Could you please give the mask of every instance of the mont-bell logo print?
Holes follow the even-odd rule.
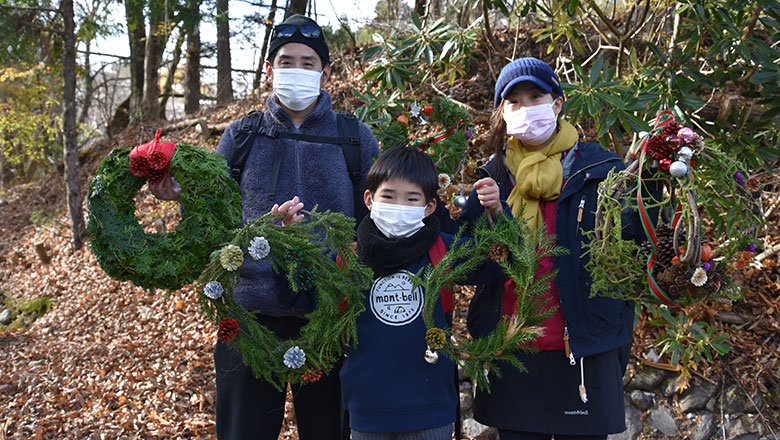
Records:
[[[424,302],[424,297],[421,287],[414,288],[409,271],[402,271],[397,273],[377,279],[372,286],[370,293],[370,307],[375,317],[385,324],[393,326],[402,326],[411,322],[419,316],[422,310]]]

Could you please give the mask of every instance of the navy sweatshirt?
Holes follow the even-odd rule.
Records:
[[[350,415],[350,425],[353,430],[365,432],[405,432],[440,427],[454,422],[458,397],[454,383],[455,365],[447,356],[440,352],[438,363],[430,364],[424,358],[427,345],[425,340],[426,328],[422,317],[423,295],[421,291],[413,292],[407,277],[401,272],[392,275],[376,278],[371,288],[363,293],[366,309],[357,319],[358,344],[352,347],[346,362],[340,371],[343,403]],[[500,267],[490,261],[484,267],[476,271],[459,284],[481,284],[492,278],[503,277]],[[427,252],[408,265],[405,270],[413,275],[431,262]],[[435,327],[450,328],[439,299],[434,312]],[[450,234],[440,233],[448,250],[454,240]]]

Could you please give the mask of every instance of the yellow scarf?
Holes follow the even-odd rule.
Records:
[[[563,176],[561,161],[563,152],[571,148],[578,140],[577,130],[568,122],[560,120],[558,126],[558,130],[550,144],[540,151],[527,151],[519,140],[513,137],[509,138],[506,151],[506,164],[510,172],[515,176],[516,184],[509,196],[507,201],[515,217],[521,216],[528,221],[528,227],[535,232],[543,225],[543,221],[540,206],[540,200],[550,201],[558,199],[561,191]]]

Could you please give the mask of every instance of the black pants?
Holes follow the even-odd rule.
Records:
[[[499,438],[502,440],[549,440],[554,437],[550,434],[532,433],[512,431],[499,429]],[[605,440],[608,436],[587,436],[565,435],[555,435],[554,440]]]
[[[240,353],[230,349],[225,343],[218,342],[214,352],[217,391],[216,414],[217,437],[221,440],[277,440],[283,421],[286,392],[281,392],[268,382],[254,377],[250,367],[244,364]],[[335,368],[328,375],[313,383],[302,386],[292,386],[297,427],[300,440],[340,440],[343,413],[340,392],[339,369]],[[271,330],[281,339],[295,338],[307,320],[288,317],[280,318],[258,315],[257,321]]]

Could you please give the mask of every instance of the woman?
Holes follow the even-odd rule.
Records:
[[[594,228],[598,185],[612,169],[624,169],[621,159],[598,144],[580,142],[575,127],[559,118],[563,105],[563,93],[556,75],[548,65],[539,59],[530,57],[516,60],[505,66],[497,80],[490,137],[495,153],[481,171],[499,182],[502,200],[508,201],[515,218],[524,218],[532,232],[545,227],[547,234],[557,234],[557,244],[570,250],[568,255],[542,259],[536,277],[558,270],[547,293],[548,307],[556,307],[554,315],[543,323],[543,333],[533,344],[539,352],[518,354],[528,371],[522,373],[508,365],[501,366],[502,377],[490,374],[491,393],[477,392],[474,417],[481,423],[497,427],[502,440],[551,439],[605,439],[607,435],[625,430],[622,381],[632,340],[633,307],[631,303],[600,297],[590,298],[590,276],[584,267],[589,258],[583,254],[583,232]],[[474,336],[485,335],[494,329],[501,316],[511,315],[514,305],[513,285],[499,281],[481,287],[470,307],[467,327]],[[470,221],[483,213],[476,194],[472,194],[460,221]]]

